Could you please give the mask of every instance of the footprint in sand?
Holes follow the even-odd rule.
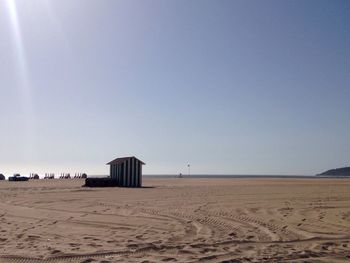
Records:
[[[166,258],[162,259],[163,262],[176,261],[178,261],[174,258],[168,257],[170,258]]]
[[[80,262],[81,263],[88,263],[96,261],[96,260],[89,258],[87,259],[86,259]]]
[[[139,248],[138,247],[138,245],[136,244],[128,244],[127,247],[133,249]]]
[[[78,247],[82,244],[71,243],[68,244],[72,247]]]
[[[103,247],[104,246],[94,243],[90,243],[87,245],[95,248],[99,247]]]

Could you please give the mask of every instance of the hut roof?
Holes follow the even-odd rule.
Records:
[[[142,161],[138,159],[134,156],[130,156],[128,157],[123,157],[117,158],[113,160],[108,163],[107,164],[107,165],[118,164],[122,163],[127,160],[131,158],[133,158],[141,162],[142,165],[144,165],[146,164]]]

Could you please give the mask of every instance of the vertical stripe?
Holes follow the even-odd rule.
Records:
[[[133,187],[134,179],[134,158],[131,158],[131,179],[130,186]]]
[[[138,181],[140,181],[138,179],[137,172],[139,169],[138,168],[139,160],[135,160],[135,187],[139,186],[138,185]]]
[[[134,158],[132,158],[132,187],[135,187],[135,173],[136,175],[135,171],[136,173],[135,169],[136,171],[135,167],[136,159]]]
[[[133,184],[133,161],[134,161],[132,157],[130,160],[130,165],[131,163],[130,168],[131,168],[130,171],[130,185],[132,188]]]
[[[118,167],[118,185],[122,184],[121,183],[122,174],[121,173],[122,169],[121,168],[121,164],[119,164]]]
[[[136,176],[137,178],[136,173],[136,167],[137,161],[134,157],[133,162],[133,187],[136,187]]]
[[[127,161],[129,161],[129,171],[128,176],[129,174],[128,179],[129,179],[128,183],[128,187],[132,186],[131,185],[131,178],[132,164],[132,159],[131,158]]]
[[[139,160],[135,159],[134,166],[134,187],[137,187],[137,165],[138,161]]]
[[[129,180],[128,187],[130,187],[132,182],[132,158],[130,158],[129,161]]]
[[[136,162],[135,169],[136,167],[135,172],[135,187],[138,187],[139,180],[138,176],[139,177],[138,175],[139,167],[138,168],[139,164],[139,162],[137,159]]]
[[[138,173],[137,175],[138,167],[138,161],[139,160],[135,159],[135,187],[139,186],[137,185],[138,181]]]
[[[121,185],[122,171],[122,166],[123,165],[119,164],[118,177],[118,185],[120,186]]]
[[[124,162],[123,165],[123,173],[122,186],[125,186],[126,176],[126,162]]]
[[[133,179],[133,158],[131,158],[130,161],[130,179],[129,186],[132,187]]]
[[[124,166],[124,165],[122,162],[121,166],[120,170],[121,168],[120,177],[120,186],[122,186],[123,180]]]
[[[119,171],[120,165],[116,165],[116,176],[117,186],[119,183]]]
[[[124,186],[127,186],[128,182],[128,174],[129,164],[127,159],[126,163],[125,180]]]
[[[118,179],[118,167],[117,163],[114,167],[115,172],[114,170],[115,176],[115,180],[117,183]]]
[[[117,185],[119,185],[119,181],[120,171],[120,165],[117,165]]]
[[[130,186],[131,182],[131,159],[128,160],[129,164],[128,179],[128,186]]]
[[[138,162],[136,158],[134,161],[134,187],[137,187],[137,162]]]
[[[124,186],[125,182],[126,168],[126,162],[123,162],[122,173],[122,181],[121,185]]]
[[[138,176],[139,182],[138,186],[141,187],[142,187],[142,165],[140,161],[139,164],[139,169]]]
[[[134,165],[135,161],[134,158],[131,158],[131,169],[132,167],[131,172],[131,181],[130,186],[133,187],[134,187]]]
[[[127,186],[128,184],[128,175],[129,165],[128,161],[125,161],[125,169],[124,176],[125,174],[124,178],[124,181],[123,186]]]

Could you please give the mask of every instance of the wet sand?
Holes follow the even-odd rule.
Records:
[[[0,182],[0,262],[105,262],[283,262],[350,262],[350,179],[198,179],[172,178],[164,179],[144,178],[144,189],[114,188],[82,188],[83,180],[35,180],[27,182]]]

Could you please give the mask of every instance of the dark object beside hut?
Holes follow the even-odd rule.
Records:
[[[118,186],[117,183],[117,181],[110,178],[86,178],[85,182],[85,186],[88,187],[113,187]]]
[[[6,179],[4,175],[2,174],[0,174],[0,180],[5,180]]]
[[[12,181],[27,181],[30,179],[27,177],[22,177],[18,174],[14,174],[14,176],[8,178],[10,179],[7,180]]]
[[[86,179],[87,178],[87,174],[85,173],[84,172],[81,176],[81,178]]]

